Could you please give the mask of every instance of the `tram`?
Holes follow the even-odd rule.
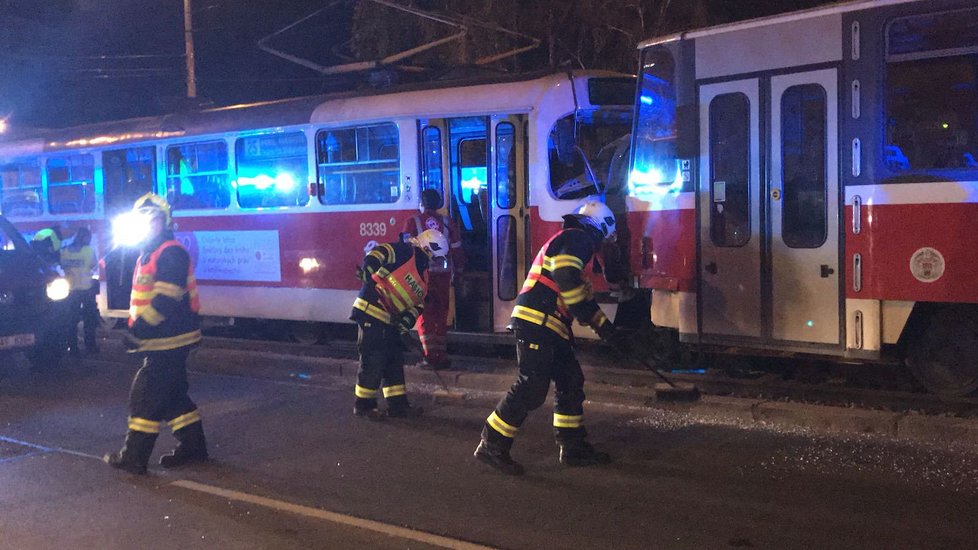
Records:
[[[436,189],[444,196],[443,210],[460,228],[468,268],[457,279],[455,331],[482,335],[503,331],[534,252],[587,195],[600,194],[610,185],[624,186],[635,83],[633,76],[602,72],[567,72],[434,84],[259,103],[11,136],[0,142],[0,212],[26,231],[59,225],[67,238],[80,226],[90,227],[101,256],[112,257],[111,222],[145,192],[155,191],[171,202],[178,238],[192,253],[204,315],[226,319],[268,319],[294,322],[304,333],[311,323],[345,323],[360,283],[353,274],[368,246],[399,239],[402,227],[417,211],[421,190]],[[105,316],[127,316],[132,256],[104,266],[98,303]]]
[[[671,330],[680,342],[723,350],[811,354],[858,361],[897,360],[908,365],[925,387],[943,396],[962,396],[978,390],[978,85],[978,8],[973,0],[860,0],[652,39],[640,44],[639,78],[626,201],[632,238],[629,247],[637,286],[651,290],[651,316],[655,325]]]

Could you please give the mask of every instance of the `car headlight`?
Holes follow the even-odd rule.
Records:
[[[70,290],[70,286],[66,278],[59,277],[47,284],[46,291],[48,297],[52,300],[57,301],[62,300],[68,297]]]

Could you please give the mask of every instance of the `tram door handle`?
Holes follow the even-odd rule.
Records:
[[[718,268],[716,262],[711,262],[706,265],[704,269],[706,271],[711,274],[717,274],[718,270]]]
[[[820,276],[823,278],[827,278],[834,273],[834,269],[830,268],[827,264],[822,264],[820,267]]]

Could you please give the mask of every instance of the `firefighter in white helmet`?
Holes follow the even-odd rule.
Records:
[[[406,242],[394,242],[376,246],[366,254],[362,268],[358,268],[358,277],[363,284],[349,317],[358,324],[358,347],[360,362],[355,389],[354,415],[380,420],[383,416],[378,409],[378,397],[381,392],[387,403],[386,417],[411,417],[422,413],[420,408],[410,406],[405,390],[404,359],[401,336],[413,327],[422,310],[427,289],[427,273],[432,262],[444,260],[450,245],[441,231],[429,229]]]
[[[574,318],[591,328],[603,339],[619,345],[615,328],[596,303],[585,270],[602,245],[616,239],[616,219],[605,203],[592,199],[586,201],[576,213],[564,216],[563,228],[543,245],[533,263],[512,313],[511,325],[517,340],[518,379],[485,422],[481,440],[475,452],[475,458],[507,474],[518,475],[523,474],[523,467],[511,458],[510,451],[516,434],[529,412],[544,404],[552,380],[555,386],[554,434],[559,447],[559,462],[572,466],[583,466],[610,462],[610,455],[596,450],[587,442],[583,419],[584,375],[574,353],[571,325]]]
[[[138,199],[130,216],[146,229],[133,279],[130,307],[129,331],[124,342],[129,351],[143,355],[143,364],[134,378],[130,394],[128,428],[125,444],[119,452],[105,455],[104,459],[110,466],[137,474],[145,473],[150,455],[158,435],[165,423],[169,426],[178,442],[175,452],[162,456],[159,464],[168,468],[208,460],[208,455],[199,410],[189,396],[186,363],[189,353],[201,340],[197,288],[189,253],[174,237],[169,204],[162,197],[148,192]]]

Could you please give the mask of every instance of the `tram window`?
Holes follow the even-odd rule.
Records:
[[[157,192],[156,185],[156,151],[154,146],[144,146],[103,152],[102,157],[102,165],[106,214],[112,215],[121,211],[131,209],[136,199],[148,192]]]
[[[95,206],[94,171],[93,156],[89,154],[81,154],[47,160],[48,198],[48,207],[51,214],[93,213]]]
[[[433,189],[438,192],[439,198],[442,202],[439,207],[443,206],[444,202],[443,198],[443,165],[441,131],[438,127],[428,126],[421,131],[422,170],[421,177],[423,190]]]
[[[325,190],[320,200],[325,204],[363,204],[396,202],[400,196],[399,147],[398,129],[396,125],[387,124],[321,131],[317,136],[318,177]]]
[[[826,182],[826,126],[827,122],[826,95],[825,89],[815,83],[788,87],[781,99],[781,132],[783,204],[782,217],[782,239],[787,246],[793,248],[818,248],[825,242],[827,235]]]
[[[41,200],[41,173],[40,164],[36,161],[30,161],[7,164],[0,167],[0,209],[5,215],[13,217],[33,217],[40,216],[43,211]]]
[[[895,174],[930,172],[949,177],[955,172],[971,173],[961,177],[974,178],[973,171],[978,170],[978,27],[973,23],[978,17],[978,9],[963,10],[901,18],[891,22],[887,30],[886,105],[886,141],[883,147],[883,165]]]
[[[506,215],[497,218],[497,266],[498,296],[500,300],[507,301],[515,299],[517,295],[517,230],[515,217]]]
[[[496,190],[498,207],[507,209],[515,206],[517,163],[515,141],[515,127],[510,123],[504,122],[497,125],[496,130],[496,153],[497,159],[496,174]]]
[[[677,138],[678,134],[675,74],[675,61],[667,49],[661,47],[647,50],[642,54],[642,71],[640,76],[634,134],[634,162],[627,181],[628,195],[644,201],[649,201],[665,193],[682,191],[684,183],[677,155]]]
[[[711,239],[717,247],[738,247],[746,245],[750,238],[749,132],[750,122],[749,99],[740,92],[717,95],[711,102],[709,107],[710,127],[710,172],[711,176],[710,227]]]
[[[167,147],[167,199],[175,210],[196,209],[226,209],[230,204],[231,195],[228,168],[227,144],[221,140],[209,142],[190,143]]]
[[[235,145],[236,156],[237,190],[238,203],[243,208],[303,206],[309,202],[307,187],[308,178],[307,141],[303,132],[261,135],[239,138]]]

